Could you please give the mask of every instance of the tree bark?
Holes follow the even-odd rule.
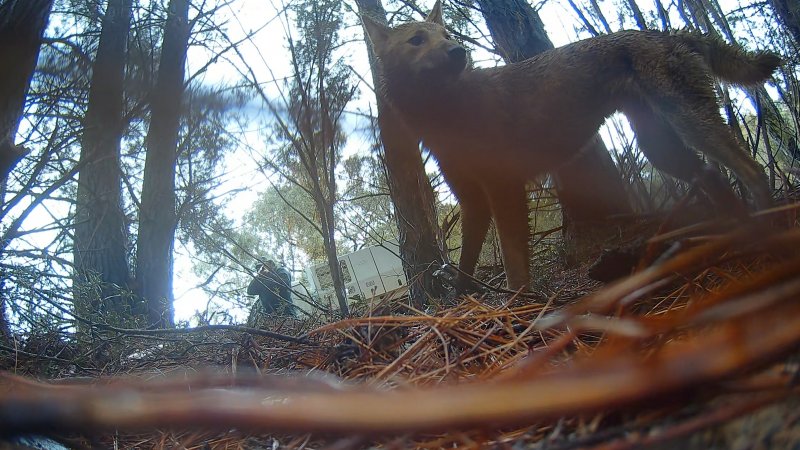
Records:
[[[641,10],[635,0],[625,0],[632,13],[637,25],[637,29],[644,30],[648,29],[646,21],[643,15]]]
[[[6,312],[6,302],[4,281],[0,279],[0,344],[8,345],[11,341],[11,331]]]
[[[132,0],[109,0],[102,27],[99,44],[93,67],[87,110],[84,119],[84,129],[80,159],[83,166],[79,173],[75,219],[74,254],[76,310],[82,315],[104,311],[120,311],[120,288],[130,281],[126,254],[128,241],[127,228],[121,197],[120,143],[123,132],[123,89],[128,35],[132,13]]]
[[[37,61],[44,30],[47,24],[53,0],[5,0],[0,3],[0,64],[3,68],[0,72],[0,183],[4,183],[8,175],[27,152],[24,148],[13,145],[24,108],[24,102]]]
[[[797,44],[800,45],[800,1],[796,0],[770,0],[771,3],[781,23],[794,39]]]
[[[185,65],[190,29],[188,18],[189,0],[171,0],[168,7],[168,15],[165,28],[157,81],[152,97],[151,119],[146,141],[147,150],[144,173],[137,252],[136,277],[139,296],[144,297],[147,307],[147,326],[161,328],[174,326],[173,292],[172,288],[174,236],[177,222],[176,213],[175,178],[178,136],[184,87]]]
[[[622,180],[602,140],[597,134],[592,141],[588,142],[582,154],[560,168],[554,175],[557,193],[562,207],[562,212],[566,240],[576,239],[585,225],[596,226],[597,222],[611,215],[628,213],[632,211]],[[497,47],[506,62],[517,62],[531,57],[546,50],[555,48],[545,33],[544,26],[537,12],[525,0],[477,0],[478,4]]]
[[[399,242],[401,257],[409,283],[412,302],[416,307],[424,307],[427,303],[428,296],[440,296],[446,290],[431,274],[446,259],[441,232],[437,219],[433,189],[425,172],[419,148],[420,138],[411,133],[393,109],[381,96],[379,88],[381,74],[370,44],[367,43],[370,65],[376,91],[379,124],[389,188],[394,206],[399,233]],[[380,0],[357,0],[359,12],[386,24],[386,14]]]
[[[320,215],[323,231],[323,242],[334,289],[339,305],[341,317],[346,318],[350,315],[345,286],[345,282],[336,247],[335,236],[333,201],[327,200],[322,196],[321,191],[316,194],[320,196],[315,199],[316,208]],[[330,185],[327,189],[331,189]]]

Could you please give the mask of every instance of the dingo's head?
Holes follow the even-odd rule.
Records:
[[[386,80],[391,84],[400,81],[410,87],[433,86],[448,82],[457,77],[466,68],[468,61],[467,53],[464,47],[454,41],[443,25],[441,5],[439,0],[424,22],[413,22],[391,28],[362,15],[365,28],[376,55],[380,61],[385,76],[394,80]]]

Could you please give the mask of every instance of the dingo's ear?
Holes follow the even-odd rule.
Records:
[[[426,18],[426,22],[429,22],[444,26],[443,17],[442,13],[441,0],[437,0],[433,8],[429,14]]]
[[[377,51],[384,46],[392,29],[384,24],[378,22],[366,15],[360,15],[368,38],[372,44],[377,53]]]

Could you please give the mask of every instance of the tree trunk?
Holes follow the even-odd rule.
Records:
[[[333,287],[339,304],[341,317],[344,319],[350,315],[343,275],[340,265],[336,247],[335,236],[333,201],[324,199],[320,191],[315,195],[319,195],[315,200],[316,207],[321,219],[323,231],[323,244],[331,275]],[[331,190],[331,185],[327,187]]]
[[[664,6],[661,0],[655,0],[655,3],[658,14],[659,20],[661,24],[661,30],[668,30],[672,28],[670,19],[669,18],[669,14],[667,10]]]
[[[635,0],[627,0],[626,2],[632,13],[637,25],[637,28],[641,30],[647,30],[648,28],[646,21],[641,10]]]
[[[74,249],[76,309],[80,315],[109,311],[121,312],[120,287],[127,286],[129,275],[126,255],[127,247],[127,226],[121,200],[120,143],[123,131],[123,89],[128,35],[132,13],[131,8],[132,0],[110,0],[103,21],[99,44],[93,68],[87,110],[84,119],[84,131],[80,159],[83,166],[79,173],[75,219]]]
[[[0,280],[0,344],[7,345],[11,342],[11,332],[9,323],[7,318],[6,309],[6,298],[4,282],[3,280]]]
[[[431,274],[447,258],[444,254],[441,233],[436,214],[434,194],[424,168],[419,149],[420,139],[409,131],[393,109],[379,94],[378,86],[381,75],[370,44],[368,43],[369,60],[376,90],[379,123],[389,187],[394,206],[399,233],[400,252],[406,274],[409,281],[412,303],[419,308],[426,306],[428,296],[439,296],[445,292],[444,287]],[[356,0],[360,14],[369,16],[386,24],[386,14],[380,0]]]
[[[582,154],[563,166],[553,175],[562,210],[565,239],[578,247],[582,245],[576,241],[583,234],[581,230],[587,227],[596,227],[598,222],[611,215],[628,213],[632,210],[620,176],[602,140],[597,134],[592,141],[588,142]],[[478,4],[497,47],[506,62],[517,62],[531,57],[546,50],[555,48],[545,33],[544,26],[537,12],[525,0],[477,0]]]
[[[25,149],[13,145],[24,108],[24,102],[37,61],[43,33],[47,23],[54,0],[5,0],[0,3],[0,64],[3,68],[0,72],[0,183],[4,183],[9,173],[26,153]]]
[[[147,326],[160,328],[174,326],[172,279],[173,271],[173,249],[176,221],[175,177],[178,135],[184,86],[185,65],[190,29],[188,18],[188,0],[170,0],[165,28],[157,81],[152,98],[151,120],[146,140],[147,151],[145,164],[138,239],[136,273],[138,293],[147,303]]]
[[[799,46],[800,44],[800,1],[796,0],[771,0],[771,3],[781,23],[791,35]]]

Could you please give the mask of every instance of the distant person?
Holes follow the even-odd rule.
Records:
[[[286,315],[294,317],[295,314],[291,298],[291,277],[287,269],[282,266],[278,266],[272,259],[266,262],[257,266],[257,274],[247,287],[247,295],[258,295],[265,314],[270,315],[277,314]]]

